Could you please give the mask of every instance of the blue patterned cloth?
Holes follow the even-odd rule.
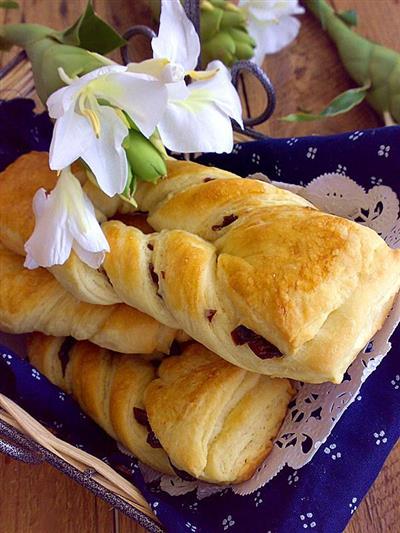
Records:
[[[159,491],[157,484],[145,485],[135,461],[120,452],[113,440],[85,416],[74,401],[50,383],[26,362],[17,357],[6,347],[0,347],[0,391],[6,394],[64,439],[104,460],[130,479],[140,488],[165,527],[169,532],[216,533],[220,532],[295,533],[307,530],[322,533],[338,533],[342,531],[378,474],[385,460],[400,434],[400,413],[398,401],[400,393],[400,331],[392,337],[392,351],[362,387],[360,394],[335,427],[328,440],[311,462],[297,472],[285,467],[268,485],[248,496],[238,496],[228,491],[197,502],[194,492],[176,498]],[[294,139],[275,139],[238,145],[231,155],[208,155],[201,158],[203,162],[217,165],[243,175],[259,171],[266,173],[271,178],[294,183],[306,183],[322,173],[345,170],[348,175],[367,188],[376,183],[388,184],[400,194],[400,126],[325,137],[313,137]],[[34,116],[32,102],[28,100],[16,100],[0,104],[0,170],[22,153],[33,149],[47,150],[51,135],[51,125],[46,115]]]

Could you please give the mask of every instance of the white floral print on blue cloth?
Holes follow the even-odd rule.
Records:
[[[269,484],[247,496],[238,496],[227,490],[199,501],[192,492],[175,498],[161,491],[156,483],[145,484],[135,461],[120,452],[113,440],[81,412],[73,400],[50,383],[26,362],[14,356],[7,347],[0,347],[0,391],[17,401],[21,406],[67,441],[102,459],[137,485],[167,531],[202,533],[235,533],[249,531],[253,533],[274,533],[310,531],[321,533],[339,533],[343,530],[373,482],[399,435],[400,415],[397,404],[400,387],[400,331],[392,337],[393,350],[363,386],[361,393],[350,407],[313,460],[298,472],[285,467]],[[386,184],[400,191],[400,151],[392,148],[400,144],[400,126],[381,129],[360,131],[327,137],[277,139],[237,145],[233,154],[201,156],[200,161],[232,170],[244,176],[256,172],[263,172],[273,179],[306,185],[317,176],[329,172],[336,172],[340,164],[352,179],[367,189],[373,184]],[[51,124],[45,115],[33,115],[33,104],[29,99],[0,103],[0,170],[22,153],[34,149],[47,150],[51,137]],[[152,531],[160,531],[154,524]],[[11,127],[13,135],[7,135]]]

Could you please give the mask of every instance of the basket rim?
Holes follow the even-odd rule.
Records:
[[[90,471],[81,471],[77,468],[39,443],[16,427],[18,420],[14,419],[12,415],[5,420],[1,415],[10,414],[2,401],[0,408],[0,453],[6,454],[6,450],[7,447],[11,453],[7,453],[15,459],[34,464],[45,462],[69,477],[70,478],[116,509],[135,521],[151,533],[162,533],[165,531],[161,525],[131,504],[93,478]],[[28,417],[31,417],[22,407],[2,393],[0,393],[0,400],[5,400],[7,404],[18,406],[18,409],[23,411]],[[43,425],[35,419],[36,423],[45,429]],[[64,440],[67,445],[72,446]],[[31,459],[28,457],[31,453]]]

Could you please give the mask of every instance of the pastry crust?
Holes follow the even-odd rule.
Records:
[[[157,351],[168,353],[171,344],[175,338],[182,338],[181,333],[161,324],[149,316],[126,305],[101,306],[81,302],[65,291],[45,269],[29,270],[23,267],[23,259],[0,246],[0,330],[10,333],[25,333],[35,331],[57,336],[72,336],[77,339],[87,339],[103,347],[124,353],[150,353]]]
[[[372,230],[348,220],[321,212],[297,195],[257,180],[245,180],[225,171],[188,162],[168,161],[168,176],[156,185],[140,182],[137,192],[138,208],[149,212],[148,220],[157,232],[149,235],[116,221],[107,221],[102,226],[111,248],[103,265],[108,277],[106,282],[115,299],[137,308],[172,328],[179,328],[227,360],[250,371],[316,383],[327,381],[340,382],[347,368],[370,338],[382,325],[400,287],[400,250],[393,250]],[[59,279],[68,289],[86,299],[90,270],[85,265],[80,273],[71,277],[67,285],[65,271]],[[70,259],[63,268],[71,270]],[[90,287],[96,292],[93,282]]]
[[[294,390],[289,381],[284,379],[273,379],[266,376],[245,371],[228,363],[197,343],[190,346],[179,356],[164,358],[159,369],[159,379],[152,381],[146,389],[144,402],[151,426],[174,465],[197,478],[216,483],[237,483],[249,479],[269,453],[286,413],[288,405],[294,394]]]
[[[120,442],[143,462],[164,473],[174,474],[173,467],[200,479],[219,484],[238,483],[250,478],[272,449],[274,439],[284,418],[294,390],[289,381],[250,373],[228,363],[197,343],[189,345],[181,355],[163,359],[157,372],[154,365],[142,358],[117,355],[86,342],[77,342],[71,346],[68,340],[33,333],[28,342],[29,361],[52,381],[75,398],[83,410],[97,422],[107,433]],[[147,428],[135,419],[135,409],[142,410],[139,417],[149,422]],[[149,446],[149,431],[153,432],[152,443],[157,439],[163,448]]]
[[[40,333],[30,335],[28,342],[28,356],[31,363],[53,383],[74,397],[84,411],[111,436],[120,442],[140,460],[153,468],[167,474],[174,474],[167,456],[162,448],[154,448],[147,442],[148,430],[137,421],[134,415],[134,408],[143,409],[143,396],[145,388],[155,377],[155,367],[148,361],[140,357],[133,357],[126,355],[115,355],[111,352],[84,341],[74,343],[67,352],[60,357],[60,351],[66,339],[62,337],[48,337]]]

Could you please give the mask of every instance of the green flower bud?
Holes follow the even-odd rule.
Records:
[[[135,130],[130,130],[128,135],[123,143],[131,170],[132,176],[142,181],[155,182],[162,176],[166,175],[167,171],[165,161],[162,155],[152,142],[139,132]]]

